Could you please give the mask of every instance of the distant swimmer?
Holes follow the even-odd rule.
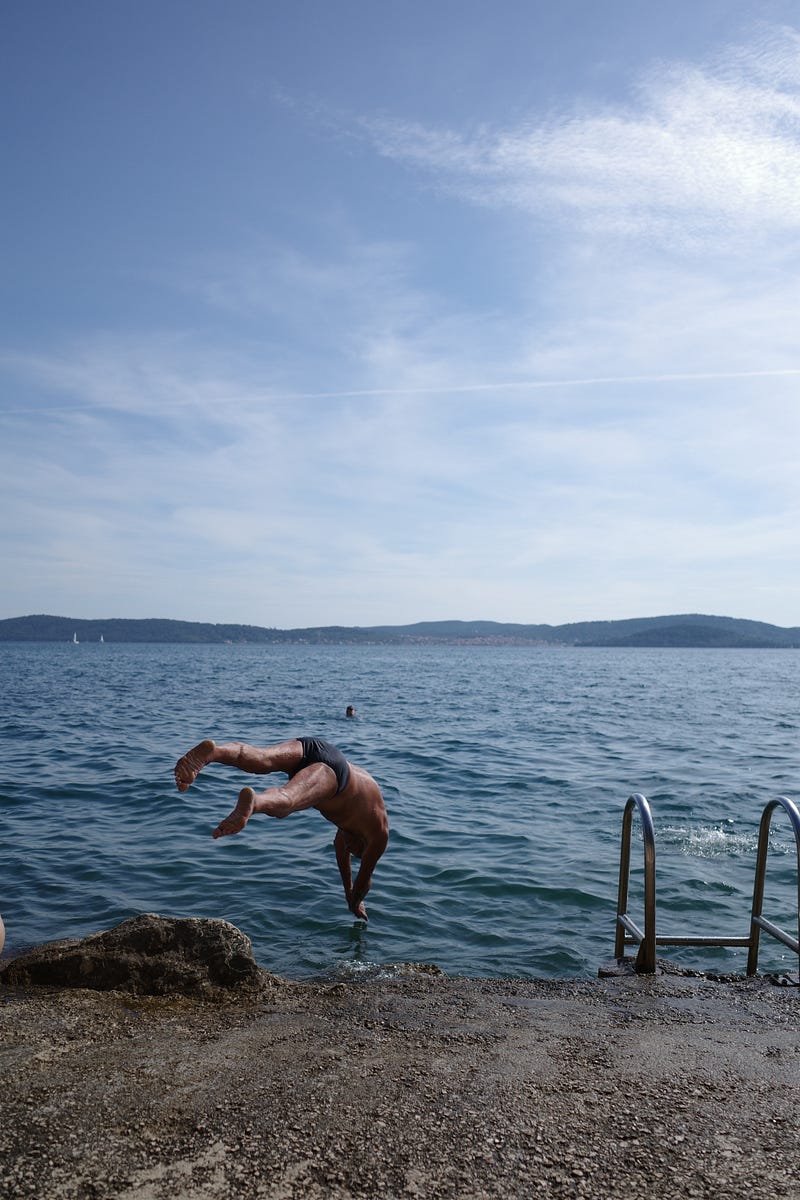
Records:
[[[241,832],[255,812],[279,818],[304,809],[315,808],[338,829],[333,843],[349,909],[359,918],[368,920],[363,901],[371,886],[373,872],[388,843],[389,831],[387,815],[379,785],[365,770],[348,762],[336,747],[318,737],[302,737],[260,749],[237,741],[217,745],[211,738],[202,741],[179,760],[174,771],[178,791],[187,790],[203,767],[211,763],[232,766],[253,774],[286,773],[290,778],[286,784],[257,793],[249,786],[242,788],[235,809],[212,831],[214,839]],[[351,856],[361,860],[354,884],[351,869]]]
[[[348,705],[345,714],[346,718],[355,718],[356,714],[355,709],[353,705]]]

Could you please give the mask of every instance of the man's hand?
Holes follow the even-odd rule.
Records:
[[[352,898],[348,898],[348,905],[352,913],[357,917],[367,922],[368,918],[366,910],[363,901],[360,901],[356,906],[353,902]]]

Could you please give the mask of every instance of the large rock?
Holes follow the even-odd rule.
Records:
[[[112,929],[80,939],[61,940],[43,945],[0,966],[0,983],[9,986],[39,985],[125,991],[137,994],[162,995],[170,994],[207,995],[222,989],[257,987],[270,977],[256,965],[249,939],[232,924],[222,919],[168,918],[153,914],[144,914],[125,921]]]

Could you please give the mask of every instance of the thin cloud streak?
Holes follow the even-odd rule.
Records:
[[[411,395],[506,391],[650,383],[689,382],[735,379],[800,376],[800,367],[742,371],[676,372],[647,375],[583,377],[545,380],[540,379],[473,384],[457,384],[411,388],[379,388],[344,391],[297,393],[276,399],[300,399],[353,398],[374,396]]]
[[[561,379],[534,379],[467,384],[457,383],[442,385],[396,387],[304,392],[265,392],[260,395],[256,394],[252,399],[272,403],[290,403],[301,400],[341,399],[415,395],[415,396],[535,390],[614,385],[623,385],[695,382],[746,379],[793,377],[800,376],[800,367],[741,371],[676,372],[653,374],[565,378]],[[21,416],[57,415],[68,412],[92,412],[105,408],[117,410],[118,406],[98,400],[92,403],[14,409],[0,409],[0,417]],[[197,396],[172,396],[169,407],[197,407]]]

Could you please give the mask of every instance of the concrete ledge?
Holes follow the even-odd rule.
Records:
[[[268,992],[222,1001],[136,997],[118,992],[6,987],[0,990],[0,1155],[9,1196],[107,1200],[194,1200],[411,1197],[647,1197],[786,1198],[797,1195],[796,1126],[800,1102],[800,998],[796,989],[768,987],[758,980],[730,983],[673,975],[558,981],[466,980],[410,971],[354,983],[300,984],[277,980]]]

